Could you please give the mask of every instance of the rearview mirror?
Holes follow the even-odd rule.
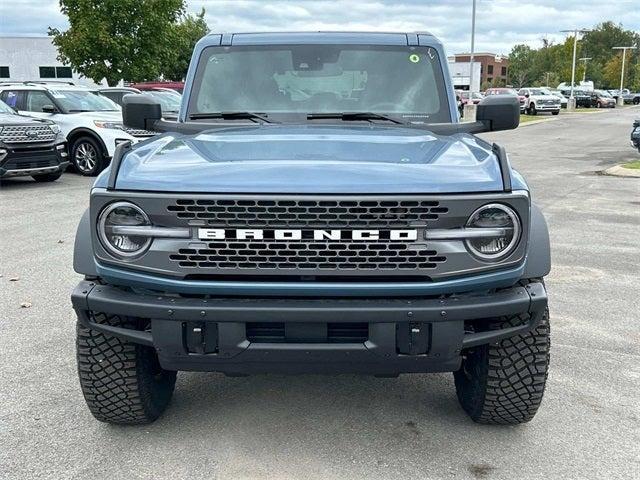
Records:
[[[161,105],[155,99],[148,95],[133,93],[124,95],[122,101],[122,106],[123,124],[127,127],[140,130],[154,130],[154,124],[162,118],[162,114]]]
[[[44,105],[41,107],[43,113],[47,113],[51,114],[58,113],[58,110],[54,105],[48,104]]]
[[[509,95],[493,95],[488,96],[481,100],[477,107],[476,120],[482,123],[486,131],[497,131],[514,129],[518,127],[520,118],[520,105],[518,97]]]

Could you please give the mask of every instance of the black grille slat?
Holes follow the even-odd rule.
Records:
[[[338,200],[334,201],[312,200],[276,200],[272,201],[254,200],[232,200],[228,199],[202,200],[179,199],[166,210],[181,219],[204,221],[207,226],[230,227],[309,228],[333,227],[374,228],[393,228],[406,227],[414,223],[432,222],[437,220],[449,210],[435,201],[387,200],[382,201],[364,200]]]
[[[293,338],[287,336],[285,322],[249,322],[245,324],[247,341],[258,343],[318,343],[318,341],[329,343],[363,343],[367,341],[369,337],[369,324],[364,322],[308,324],[300,326],[303,332],[308,329],[317,333],[317,327],[321,327],[320,330],[326,330],[326,338],[322,332],[321,338],[310,334],[309,340],[302,340],[296,336]]]
[[[47,125],[10,125],[2,127],[0,134],[0,141],[11,144],[18,143],[25,143],[48,142],[53,141],[56,137],[56,133]]]

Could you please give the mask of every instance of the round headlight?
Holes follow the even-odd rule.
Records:
[[[471,253],[482,260],[495,261],[505,257],[515,249],[520,238],[521,230],[520,220],[514,210],[502,204],[488,204],[476,210],[469,218],[466,225],[467,231],[475,228],[483,229],[486,235],[479,235],[468,238],[465,242]]]
[[[101,242],[106,249],[115,256],[122,257],[135,257],[145,252],[153,240],[149,237],[135,234],[135,229],[127,231],[127,227],[151,226],[151,222],[145,212],[140,208],[134,204],[122,201],[110,204],[102,210],[99,216],[98,223],[98,234]]]

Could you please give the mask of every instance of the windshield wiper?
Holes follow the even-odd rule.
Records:
[[[191,119],[203,119],[222,118],[223,120],[232,119],[243,119],[260,120],[265,123],[273,123],[273,121],[268,119],[264,114],[249,112],[237,111],[239,112],[220,112],[198,113],[191,114],[189,117]]]
[[[402,124],[406,123],[395,118],[382,114],[371,112],[350,112],[334,113],[331,112],[327,113],[311,113],[307,115],[307,119],[340,119],[345,121],[370,120],[383,120],[398,124]]]

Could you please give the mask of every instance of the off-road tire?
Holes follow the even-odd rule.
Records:
[[[128,342],[87,328],[77,322],[77,361],[79,378],[85,400],[93,416],[100,421],[117,424],[144,424],[153,422],[165,411],[172,397],[176,379],[176,372],[162,369],[159,364],[156,353],[153,348]],[[144,327],[143,322],[138,319],[95,313],[91,315],[93,321],[119,327],[140,329]]]
[[[549,365],[550,333],[548,309],[541,322],[533,331],[505,339],[496,344],[479,346],[465,352],[462,366],[454,375],[456,389],[459,403],[474,422],[485,424],[500,424],[513,425],[528,422],[534,417],[542,401]],[[490,329],[504,328],[521,324],[529,319],[527,313],[519,316],[501,318],[489,325]]]
[[[57,180],[62,176],[63,172],[59,171],[54,173],[45,174],[33,175],[32,178],[37,182],[52,182]]]

